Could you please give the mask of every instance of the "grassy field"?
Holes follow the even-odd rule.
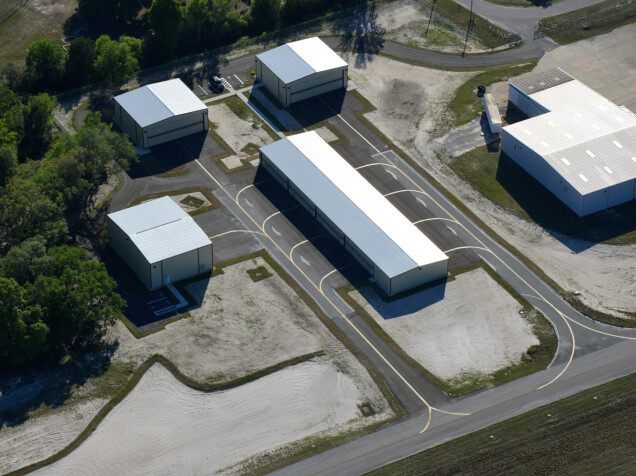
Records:
[[[479,15],[473,14],[474,23],[471,29],[471,35],[477,36],[483,45],[489,48],[494,48],[519,39],[516,35],[513,35],[492,24],[487,20]],[[438,14],[458,25],[464,27],[468,27],[470,19],[470,10],[463,7],[452,0],[436,0],[434,10]],[[501,36],[494,36],[493,29],[501,32]],[[505,39],[502,35],[511,35],[509,39]],[[423,10],[427,13],[427,9]]]
[[[367,474],[378,476],[389,475],[462,474],[632,474],[636,458],[636,406],[636,374],[628,376],[582,392],[562,400],[544,406],[389,465]]]
[[[457,89],[454,97],[450,102],[449,106],[454,115],[454,122],[449,126],[452,128],[469,122],[474,119],[483,108],[483,103],[481,98],[477,96],[477,86],[481,84],[487,86],[533,70],[537,63],[536,59],[516,64],[489,69],[472,78]]]
[[[620,26],[636,21],[636,3],[632,0],[608,0],[602,3],[564,14],[547,18],[543,22],[541,31],[559,44],[567,44],[592,37],[609,31]]]
[[[564,0],[484,0],[491,3],[504,6],[521,7],[546,7]]]
[[[636,221],[636,203],[632,201],[605,211],[580,218],[545,188],[508,157],[499,153],[499,142],[487,146],[482,146],[453,159],[449,164],[450,168],[483,195],[504,209],[522,218],[534,221],[544,228],[578,239],[618,245],[636,243],[636,232],[634,225]]]
[[[74,12],[77,5],[77,0],[33,0],[26,2],[22,0],[1,0],[0,5],[0,67],[10,62],[23,65],[27,47],[33,41],[44,38],[50,38],[58,41],[64,36],[63,27],[64,23]]]

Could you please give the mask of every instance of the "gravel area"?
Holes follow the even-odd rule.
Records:
[[[389,303],[382,300],[371,287],[365,287],[351,294],[404,351],[428,370],[443,380],[454,381],[467,376],[489,374],[518,362],[530,346],[540,344],[530,325],[519,313],[522,308],[519,303],[483,270],[477,269],[461,274],[445,285],[436,286]]]
[[[341,372],[327,359],[316,359],[283,370],[237,388],[222,392],[204,393],[193,390],[180,383],[161,365],[155,365],[147,372],[135,388],[105,419],[78,449],[58,462],[33,474],[212,474],[244,460],[249,456],[271,451],[310,435],[337,433],[341,430],[368,424],[382,416],[363,418],[358,407],[365,398],[351,378]]]

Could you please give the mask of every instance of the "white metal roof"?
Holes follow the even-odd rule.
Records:
[[[577,80],[571,80],[531,94],[530,98],[550,112],[505,127],[506,131],[543,157],[570,185],[583,194],[594,192],[636,178],[636,117],[628,111],[618,106]]]
[[[108,215],[108,217],[123,230],[151,264],[210,244],[211,242],[207,236],[190,216],[175,202],[167,196],[143,203]]]
[[[390,277],[397,276],[414,268],[449,259],[446,255],[349,164],[314,131],[310,131],[285,138],[260,149],[278,169],[299,189],[379,268]]]
[[[318,37],[314,37],[291,42],[255,56],[264,64],[278,77],[287,84],[315,73],[343,67],[347,67],[347,63],[343,60]]]
[[[142,128],[175,116],[192,112],[203,111],[207,109],[204,103],[179,79],[173,79],[144,86],[129,92],[119,95],[114,98],[131,116]]]

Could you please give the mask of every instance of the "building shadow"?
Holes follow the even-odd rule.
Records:
[[[581,218],[572,211],[547,189],[505,154],[500,153],[496,175],[496,179],[527,214],[535,222],[575,253],[579,253],[597,244],[628,233],[636,231],[636,201],[628,202]]]
[[[201,156],[205,148],[205,144],[208,139],[214,143],[209,145],[214,149],[210,156],[224,150],[219,146],[214,150],[215,141],[204,131],[182,138],[152,147],[150,154],[140,156],[138,162],[131,164],[127,174],[132,179],[164,174],[176,168],[186,164]]]
[[[54,409],[62,405],[73,396],[73,390],[83,385],[90,379],[101,377],[110,367],[112,357],[119,345],[117,341],[112,343],[106,343],[99,341],[90,347],[74,355],[71,361],[64,364],[56,363],[51,363],[51,358],[31,364],[27,367],[0,371],[0,429],[5,425],[9,427],[20,425],[30,418],[30,412],[46,407]]]
[[[407,316],[443,300],[445,295],[447,280],[444,279],[418,287],[396,296],[388,298],[377,286],[369,285],[358,287],[360,293],[381,317],[386,320]]]
[[[295,117],[299,118],[303,127],[309,127],[327,120],[342,112],[343,106],[347,92],[345,89],[339,89],[324,94],[301,101],[292,105],[291,108],[294,112]]]

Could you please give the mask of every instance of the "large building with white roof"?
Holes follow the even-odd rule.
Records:
[[[209,238],[187,213],[169,197],[163,197],[107,215],[109,244],[134,272],[148,289],[155,290],[167,284],[198,275],[212,270],[213,264],[212,244]]]
[[[560,69],[556,68],[509,83],[509,100],[531,118],[505,127],[502,132],[501,150],[541,183],[579,216],[588,215],[636,198],[636,116],[625,108],[613,103]]]
[[[395,295],[422,284],[446,277],[448,268],[448,257],[344,159],[315,132],[311,131],[291,136],[260,148],[261,165],[280,183],[331,233],[373,276],[380,287],[389,295]]]
[[[348,81],[348,65],[319,38],[315,37],[288,43],[260,54],[256,55],[256,79],[264,84],[267,90],[282,104],[287,107],[293,103],[324,93],[338,89],[346,89]]]
[[[129,92],[114,97],[114,121],[133,141],[138,147],[147,148],[202,131],[207,131],[209,127],[207,106],[178,78],[144,86]]]

